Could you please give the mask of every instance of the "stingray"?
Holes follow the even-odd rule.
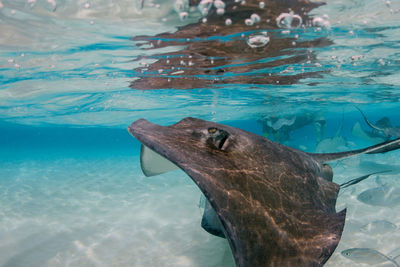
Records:
[[[335,212],[335,204],[340,186],[332,182],[333,172],[326,162],[363,153],[371,154],[385,152],[400,148],[400,139],[390,141],[366,148],[344,152],[320,154],[308,153],[285,146],[244,130],[213,122],[188,117],[175,124],[168,126],[162,126],[140,119],[131,124],[128,131],[142,143],[141,167],[146,175],[153,175],[179,167],[195,182],[207,199],[221,226],[224,234],[230,245],[236,265],[241,267],[260,266],[322,266],[329,258],[337,246],[343,230],[346,211]]]
[[[392,137],[396,138],[400,138],[400,127],[391,125],[389,119],[385,117],[378,121],[375,125],[368,120],[366,116],[362,111],[360,108],[356,107],[360,112],[368,126],[377,131],[381,133],[388,139],[392,138]]]

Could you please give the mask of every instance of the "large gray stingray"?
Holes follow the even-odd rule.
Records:
[[[237,128],[193,118],[186,118],[171,126],[160,126],[143,119],[138,120],[129,127],[128,131],[143,144],[141,160],[142,168],[146,175],[153,175],[178,166],[190,176],[203,192],[217,216],[230,245],[237,266],[321,266],[326,262],[337,246],[343,230],[345,219],[345,209],[336,214],[335,207],[339,186],[332,182],[332,169],[324,162],[362,153],[380,153],[400,148],[400,138],[364,149],[345,152],[325,154],[311,154],[278,144],[255,134]],[[166,159],[172,162],[166,165],[158,164],[148,164],[153,160]]]

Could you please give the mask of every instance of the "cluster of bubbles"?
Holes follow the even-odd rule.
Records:
[[[225,13],[225,9],[226,5],[224,1],[220,0],[201,0],[197,7],[202,16],[205,17],[207,16],[212,6],[214,6],[218,15],[222,15]]]
[[[261,20],[260,16],[258,14],[254,13],[250,16],[250,18],[245,19],[245,24],[249,26],[251,26],[255,24],[255,23],[259,23]]]
[[[330,24],[328,14],[327,16],[326,14],[321,17],[314,17],[312,21],[312,25],[315,27],[319,27],[330,28]]]
[[[226,5],[224,1],[220,0],[201,0],[197,6],[197,8],[200,13],[203,17],[203,22],[204,22],[208,21],[204,18],[207,16],[213,6],[216,10],[217,15],[222,15],[225,13],[225,9]],[[189,6],[189,0],[176,0],[174,4],[174,9],[178,14],[181,21],[185,21],[188,16],[191,9]],[[144,0],[140,0],[138,1],[142,1]]]

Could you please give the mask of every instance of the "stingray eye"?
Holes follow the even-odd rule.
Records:
[[[211,134],[213,134],[218,130],[215,128],[208,128],[208,132]]]
[[[228,141],[229,133],[224,130],[212,127],[213,128],[208,128],[208,132],[210,135],[207,140],[207,143],[211,146],[220,150],[225,150],[228,144],[227,139]]]

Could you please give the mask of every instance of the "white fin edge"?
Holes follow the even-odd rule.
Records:
[[[173,163],[164,157],[154,151],[148,147],[142,144],[141,147],[141,152],[140,156],[141,168],[143,172],[147,177],[152,176],[153,176],[175,170],[179,168]]]

